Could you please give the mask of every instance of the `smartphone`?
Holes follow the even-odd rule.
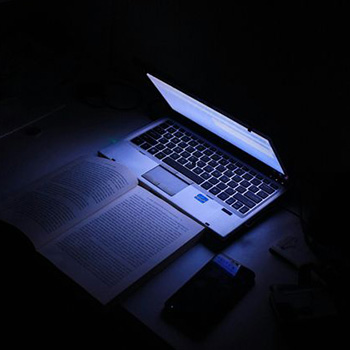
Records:
[[[218,254],[212,259],[198,272],[166,301],[163,310],[163,316],[169,321],[193,335],[202,335],[220,320],[246,293],[254,284],[255,280],[255,273],[250,269],[244,266],[230,257],[224,254]]]

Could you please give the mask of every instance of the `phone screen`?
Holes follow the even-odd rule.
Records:
[[[173,295],[166,302],[164,308],[164,315],[167,319],[188,330],[195,331],[202,331],[216,323],[225,313],[231,309],[234,305],[254,284],[255,275],[254,272],[226,255],[220,253],[212,259]]]

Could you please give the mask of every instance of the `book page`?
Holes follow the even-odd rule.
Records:
[[[0,211],[0,219],[12,224],[25,233],[32,241],[36,248],[45,244],[55,237],[104,206],[116,198],[122,195],[137,185],[137,177],[124,166],[110,160],[96,157],[82,157],[39,180],[6,203]]]
[[[60,269],[83,287],[101,302],[106,303],[112,299],[198,235],[203,227],[165,202],[138,185],[133,189],[86,220],[45,246],[39,251]]]

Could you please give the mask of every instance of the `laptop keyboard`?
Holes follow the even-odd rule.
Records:
[[[223,202],[226,208],[238,212],[242,215],[246,214],[252,210],[258,205],[265,201],[279,189],[278,185],[257,171],[231,156],[179,125],[171,121],[166,121],[141,135],[131,140],[132,144],[133,143],[170,166],[190,179],[213,196],[213,195]]]

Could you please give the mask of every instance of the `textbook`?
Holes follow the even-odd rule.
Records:
[[[0,219],[20,229],[32,242],[36,249],[40,253],[102,303],[108,303],[176,253],[181,251],[200,236],[203,227],[139,184],[136,176],[125,166],[107,159],[96,157],[82,157],[37,181],[10,199],[0,211]]]

